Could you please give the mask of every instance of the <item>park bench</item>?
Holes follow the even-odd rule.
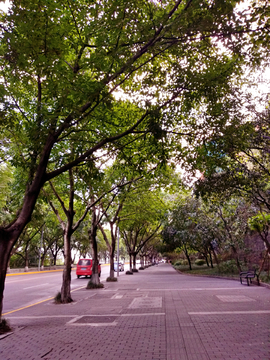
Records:
[[[257,280],[258,285],[260,285],[258,274],[257,275],[256,270],[253,269],[251,270],[240,272],[240,281],[242,285],[242,280],[245,279],[246,279],[248,287],[252,282],[252,279],[256,278]]]

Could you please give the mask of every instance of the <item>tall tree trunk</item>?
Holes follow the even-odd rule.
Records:
[[[217,265],[218,270],[220,270],[219,263],[219,261],[216,253],[212,244],[213,243],[210,243],[210,247],[212,251],[215,261]]]
[[[70,247],[71,241],[71,231],[67,230],[64,233],[64,267],[62,279],[61,296],[61,303],[69,303],[73,301],[71,297],[70,289],[71,277],[71,266],[72,262],[71,255],[71,245]]]
[[[13,245],[13,243],[7,239],[5,239],[5,233],[2,233],[3,238],[1,238],[0,245],[0,324],[2,320],[3,299],[5,297],[3,296],[4,292],[5,285],[5,281],[7,269],[9,263],[10,255]]]
[[[136,255],[138,254],[134,253],[132,254],[133,260],[133,269],[136,269]]]
[[[103,227],[99,222],[98,226],[99,228],[102,233],[104,239],[106,243],[109,253],[110,274],[109,276],[112,278],[114,277],[114,256],[116,244],[117,228],[115,230],[114,227],[114,222],[110,222],[111,243],[109,240]],[[105,256],[105,263],[106,261],[106,254]]]
[[[110,277],[114,278],[114,261],[115,251],[117,235],[117,227],[116,225],[114,230],[114,222],[110,222],[111,234],[111,243],[109,248],[110,256]],[[117,262],[119,262],[119,259],[117,259]]]
[[[110,275],[109,275],[112,279],[114,276],[114,251],[112,252],[111,250],[109,254],[110,262]]]
[[[98,285],[100,282],[98,271],[98,258],[97,243],[96,239],[97,231],[98,224],[97,223],[96,209],[93,206],[91,223],[90,234],[90,241],[92,252],[92,275],[91,279],[92,283]]]
[[[130,271],[132,271],[132,255],[133,254],[129,253],[129,261]]]
[[[237,251],[234,245],[231,245],[231,248],[233,256],[236,262],[237,267],[240,273],[242,271],[238,256]]]
[[[189,264],[189,269],[192,270],[192,268],[191,261],[189,256],[188,251],[185,244],[184,245],[184,252]]]
[[[210,248],[209,250],[209,254],[210,260],[211,268],[214,268],[213,263],[212,255],[211,250]]]
[[[204,251],[203,255],[205,259],[207,265],[209,268],[209,263],[207,253],[205,252]]]

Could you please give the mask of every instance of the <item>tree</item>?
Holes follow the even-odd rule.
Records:
[[[130,270],[136,270],[136,258],[139,253],[151,239],[157,236],[161,227],[161,222],[166,208],[162,198],[162,194],[158,189],[154,189],[154,187],[148,179],[145,180],[138,184],[133,191],[129,191],[125,200],[121,214],[119,228],[130,258]]]
[[[20,256],[23,259],[25,271],[27,272],[29,270],[30,254],[36,258],[38,257],[35,251],[35,249],[37,246],[37,241],[35,244],[33,240],[39,241],[40,239],[40,230],[42,229],[36,229],[29,226],[24,229],[24,230],[21,235],[22,240],[19,248],[17,249],[16,254]]]
[[[65,201],[66,199],[66,194],[60,194],[55,187],[52,182],[49,182],[52,192],[59,203],[63,214],[66,219],[64,220],[60,213],[51,200],[45,191],[44,191],[48,199],[49,203],[57,218],[62,228],[63,233],[64,245],[64,264],[63,277],[61,291],[61,303],[68,303],[72,301],[70,290],[71,276],[72,257],[71,256],[71,237],[73,233],[77,230],[79,226],[85,218],[90,208],[90,204],[87,205],[81,215],[74,224],[75,211],[74,206],[75,208],[74,196],[75,198],[74,173],[73,169],[70,169],[68,173],[69,177],[69,196],[66,207]]]
[[[1,157],[21,170],[21,180],[25,193],[11,223],[0,228],[0,309],[1,313],[5,278],[9,256],[14,245],[31,217],[40,191],[44,184],[60,174],[89,159],[100,149],[115,150],[120,140],[137,131],[137,136],[150,134],[157,139],[162,135],[162,131],[172,129],[172,119],[165,112],[170,103],[175,103],[174,115],[181,104],[181,116],[184,120],[201,97],[209,99],[215,94],[214,104],[227,85],[236,65],[241,59],[241,43],[249,29],[250,19],[245,23],[246,17],[234,17],[233,8],[235,1],[226,3],[214,2],[210,5],[193,1],[164,2],[160,5],[147,1],[141,1],[139,6],[133,2],[105,1],[90,3],[84,0],[70,4],[59,2],[13,0],[8,14],[1,14],[1,85],[0,90],[1,104]],[[143,97],[144,106],[137,110],[132,123],[120,114],[112,94],[120,86],[126,93],[139,89]],[[74,158],[63,144],[68,140],[81,145]],[[238,56],[220,55],[220,47],[217,41],[222,41],[224,46]],[[267,24],[260,22],[255,33],[260,35]],[[157,98],[154,106],[148,101]]]
[[[50,252],[50,264],[56,266],[57,259],[60,251],[62,251],[64,246],[63,241],[63,233],[61,227],[53,221],[49,222],[48,220],[44,229],[43,238],[43,246],[44,250],[43,257],[46,250]],[[41,268],[42,266],[42,260],[41,262]]]
[[[171,207],[170,211],[168,212],[165,220],[164,229],[162,233],[163,240],[166,245],[166,251],[183,251],[187,259],[189,265],[190,271],[192,267],[190,256],[190,251],[193,250],[193,244],[195,241],[197,235],[195,229],[196,225],[195,221],[198,208],[198,201],[190,196],[188,196],[184,192],[175,202]]]
[[[249,218],[248,223],[249,228],[258,232],[265,245],[267,249],[267,252],[270,253],[269,231],[270,229],[270,214],[269,214],[262,212]]]
[[[109,253],[110,267],[110,277],[113,278],[114,276],[114,262],[115,250],[118,233],[119,218],[118,217],[122,207],[122,204],[118,205],[115,212],[111,218],[108,212],[108,209],[103,209],[103,215],[104,213],[106,223],[108,223],[110,227],[110,231],[108,235],[106,231],[106,230],[101,222],[99,222],[98,226],[101,232]]]

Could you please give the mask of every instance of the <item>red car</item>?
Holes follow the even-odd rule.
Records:
[[[80,259],[77,264],[76,272],[77,278],[80,278],[80,276],[91,277],[92,275],[92,259]],[[98,272],[100,278],[101,272],[101,267],[99,263],[98,268]]]

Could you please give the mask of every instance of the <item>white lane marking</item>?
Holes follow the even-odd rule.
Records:
[[[24,290],[38,287],[45,286],[45,285],[49,285],[49,283],[43,283],[45,284],[41,284],[37,285],[24,288],[22,289]]]
[[[216,296],[220,301],[225,302],[249,302],[256,301],[256,300],[251,298],[244,295],[216,295]]]
[[[76,322],[85,316],[86,315],[80,315],[82,316],[78,316],[71,320],[67,322],[67,325],[78,326],[85,326],[100,327],[115,326],[118,324],[117,320],[112,321],[114,322],[107,323],[103,322],[105,323],[96,322],[98,323],[91,322],[93,323],[78,323]],[[165,313],[149,313],[141,314],[143,313],[139,314],[126,314],[102,315],[87,315],[87,316],[99,318],[106,317],[104,318],[111,316],[119,318],[122,317],[142,316],[156,316],[165,315]]]
[[[12,319],[40,319],[45,318],[43,319],[48,318],[62,318],[77,317],[77,315],[47,315],[45,316],[13,316],[9,318]]]
[[[270,314],[270,310],[259,310],[257,311],[227,311],[205,312],[188,312],[189,315],[216,315],[237,314]]]
[[[110,298],[112,299],[119,299],[123,298],[123,295],[117,293]]]
[[[67,323],[67,325],[78,326],[86,326],[99,327],[106,326],[104,327],[112,326],[116,326],[117,324],[117,322],[112,322],[114,323]]]
[[[140,291],[207,291],[226,290],[246,290],[250,291],[255,289],[255,287],[248,287],[244,288],[243,286],[241,287],[222,288],[171,288],[165,289],[167,288],[160,289],[156,289],[154,288],[150,289],[146,289],[140,288]],[[259,290],[264,288],[256,288],[256,290]]]
[[[117,324],[118,323],[114,320],[113,322],[107,323],[103,322],[105,323],[77,323],[75,322],[79,320],[84,317],[86,316],[84,315],[80,315],[82,316],[77,316],[77,317],[71,320],[67,323],[67,325],[78,326],[91,326],[95,327],[108,326],[116,326]],[[101,318],[104,317],[106,318],[111,316],[115,317],[118,315],[85,315],[89,317]]]
[[[72,317],[73,319],[68,323],[71,323],[85,316],[100,318],[101,317],[111,317],[109,316],[116,317],[128,317],[147,316],[163,316],[166,314],[164,313],[141,313],[137,314],[115,314],[95,315],[89,315],[91,314],[85,315],[76,315],[72,314],[66,315],[51,315],[41,316],[43,315],[37,316],[11,316],[8,318],[13,319],[32,319],[61,318],[67,318]]]
[[[141,313],[137,314],[121,314],[121,317],[130,317],[135,316],[133,317],[140,316],[163,316],[167,314],[164,313]]]
[[[138,298],[134,298],[130,305],[129,304],[128,308],[133,309],[139,309],[150,308],[148,309],[157,308],[161,308],[162,306],[162,297],[140,297]]]

